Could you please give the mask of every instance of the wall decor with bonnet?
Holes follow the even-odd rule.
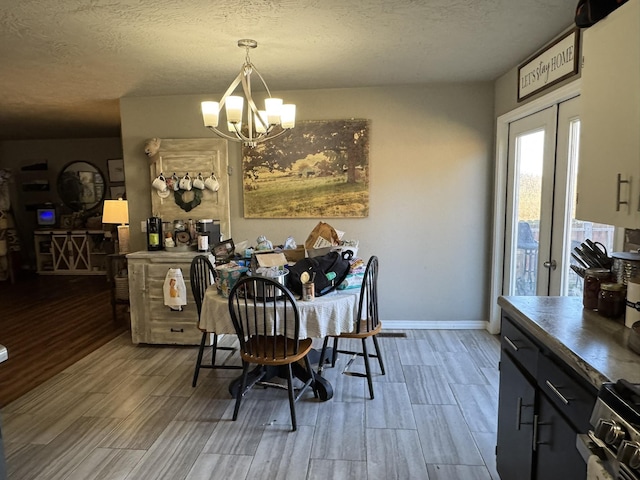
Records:
[[[167,139],[153,138],[146,141],[143,151],[149,160],[152,206],[152,215],[161,217],[165,222],[180,219],[212,219],[220,221],[220,228],[223,235],[230,237],[230,215],[227,142],[221,139],[207,138],[179,139]]]

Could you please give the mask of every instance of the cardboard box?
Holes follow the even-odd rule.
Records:
[[[288,262],[296,262],[305,258],[306,254],[304,247],[298,247],[295,249],[283,249],[282,252],[285,256]]]
[[[255,253],[256,260],[259,267],[277,267],[285,265],[288,263],[286,258],[283,253]]]

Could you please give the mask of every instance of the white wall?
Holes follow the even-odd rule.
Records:
[[[381,319],[404,321],[407,327],[413,322],[455,321],[460,326],[485,321],[488,313],[488,286],[490,259],[489,239],[491,222],[494,118],[493,84],[480,84],[343,89],[279,92],[286,100],[297,104],[298,118],[304,120],[366,118],[371,120],[370,165],[370,216],[363,219],[323,219],[346,234],[346,238],[360,239],[360,256],[378,255],[380,259]],[[199,103],[216,96],[189,95],[121,99],[122,138],[131,222],[132,249],[145,249],[145,241],[139,222],[151,215],[148,161],[142,150],[146,138],[197,138],[212,135],[202,125]],[[318,219],[243,219],[242,214],[241,159],[238,144],[230,144],[231,186],[231,226],[233,239],[254,241],[262,233],[277,244],[291,234],[301,244]],[[184,216],[197,218],[197,209]]]

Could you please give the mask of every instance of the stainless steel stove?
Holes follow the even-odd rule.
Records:
[[[624,380],[620,380],[615,383],[606,383],[601,386],[590,420],[593,429],[585,435],[578,435],[577,446],[588,463],[590,456],[594,455],[598,457],[597,464],[605,470],[601,475],[592,478],[611,478],[618,480],[640,480],[640,385],[630,383]]]

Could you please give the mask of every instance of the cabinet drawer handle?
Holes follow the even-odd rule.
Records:
[[[180,328],[182,329],[177,329],[171,328],[170,331],[174,333],[183,333],[184,331],[184,329]]]
[[[508,336],[504,335],[503,337],[509,346],[515,351],[519,351],[519,348]]]
[[[549,380],[546,380],[546,385],[551,389],[553,393],[557,395],[564,404],[567,405],[569,404],[569,400],[561,393],[559,391]]]

